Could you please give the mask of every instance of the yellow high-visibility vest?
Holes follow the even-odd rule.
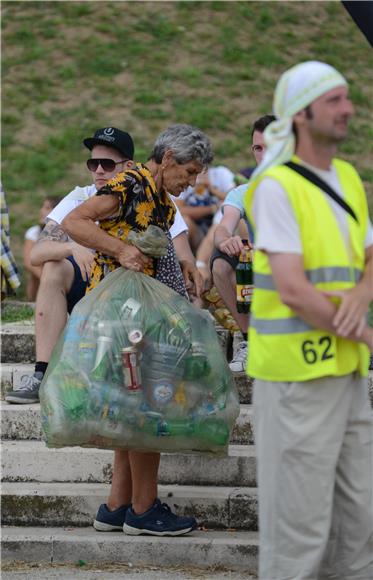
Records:
[[[365,345],[338,337],[324,330],[314,328],[283,303],[275,287],[268,256],[263,252],[256,249],[254,257],[254,283],[255,287],[252,304],[249,336],[250,346],[248,372],[251,376],[272,381],[304,381],[329,375],[342,376],[357,370],[363,375],[368,375],[369,351]],[[351,165],[336,158],[333,162],[347,203],[351,206],[358,218],[359,224],[347,214],[351,250],[347,248],[335,216],[324,194],[319,188],[297,173],[283,165],[266,170],[249,188],[245,196],[245,209],[253,224],[252,203],[255,190],[264,177],[274,178],[282,185],[289,199],[299,227],[303,254],[305,273],[309,281],[319,290],[342,290],[354,287],[362,275],[365,262],[365,250],[364,245],[368,220],[368,210],[364,188],[358,175]],[[301,162],[295,156],[292,161]]]

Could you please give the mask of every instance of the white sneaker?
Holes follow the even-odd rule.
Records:
[[[229,364],[230,370],[234,373],[240,373],[245,371],[246,367],[247,356],[248,350],[248,343],[245,341],[241,341],[238,345],[235,353],[232,360]]]
[[[10,403],[22,404],[35,403],[39,403],[39,390],[43,377],[43,372],[36,372],[32,375],[23,375],[21,378],[21,383],[19,387],[15,390],[10,391],[5,397],[5,400]]]

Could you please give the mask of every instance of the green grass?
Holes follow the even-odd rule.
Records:
[[[6,302],[2,305],[2,309],[1,316],[2,323],[10,323],[24,321],[32,319],[34,316],[34,309],[26,305],[14,304],[10,301],[11,302]]]
[[[342,155],[356,166],[365,182],[372,211],[373,207],[373,174],[370,155],[372,132],[371,88],[373,80],[371,48],[340,2],[219,2],[146,2],[82,1],[40,2],[2,1],[2,156],[3,164],[2,179],[11,213],[12,247],[20,267],[24,229],[36,223],[39,205],[46,194],[63,195],[74,187],[88,183],[88,175],[83,164],[88,154],[81,144],[82,139],[99,127],[111,125],[121,127],[134,135],[138,160],[147,156],[158,133],[171,123],[183,122],[196,124],[206,131],[213,140],[217,164],[225,164],[234,171],[251,163],[248,146],[250,125],[257,117],[270,111],[274,86],[279,76],[285,69],[302,60],[316,58],[330,62],[343,72],[351,83],[351,92],[356,111],[349,140],[341,148]],[[17,296],[23,297],[23,286]]]

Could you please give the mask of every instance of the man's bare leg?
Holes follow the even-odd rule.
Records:
[[[67,318],[67,301],[66,296],[70,290],[74,279],[74,268],[70,261],[65,259],[61,261],[46,262],[44,265],[36,301],[35,318],[36,344],[36,361],[49,362],[55,345],[66,324]]]

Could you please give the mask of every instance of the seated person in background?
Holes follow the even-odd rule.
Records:
[[[218,210],[228,191],[235,186],[234,175],[229,169],[223,166],[209,168],[208,171],[198,176],[196,184],[194,188],[190,187],[184,192],[176,202],[188,226],[190,243],[193,251],[196,253],[199,245],[213,223],[214,216]]]
[[[219,208],[218,214],[221,214],[219,222],[214,222],[203,239],[198,248],[196,256],[196,265],[202,277],[204,285],[204,291],[210,288],[212,284],[212,273],[210,267],[210,262],[214,247],[214,240],[217,227],[223,217],[221,210]],[[248,230],[246,221],[242,219],[238,223],[236,234],[243,239],[249,239],[250,235]]]
[[[238,313],[236,305],[236,277],[235,272],[240,253],[243,248],[241,235],[236,235],[236,230],[242,217],[246,222],[249,234],[249,240],[253,243],[253,235],[251,226],[246,218],[243,203],[243,198],[247,188],[247,184],[243,184],[230,191],[222,205],[223,217],[216,229],[214,238],[215,248],[211,257],[211,269],[214,283],[220,295],[242,332],[243,340],[238,346],[230,365],[232,372],[244,372],[247,355],[247,332],[249,321],[249,314]],[[263,132],[268,125],[276,119],[273,115],[267,115],[260,118],[253,124],[252,133],[252,143],[251,150],[258,165],[265,154],[265,145]]]
[[[26,295],[28,301],[35,301],[39,285],[42,270],[42,266],[34,266],[31,264],[30,255],[32,249],[39,238],[41,232],[45,225],[45,221],[49,213],[55,208],[62,198],[57,196],[49,196],[45,198],[39,212],[39,224],[31,227],[26,231],[25,236],[23,250],[23,255],[24,269],[28,272],[27,276]]]

